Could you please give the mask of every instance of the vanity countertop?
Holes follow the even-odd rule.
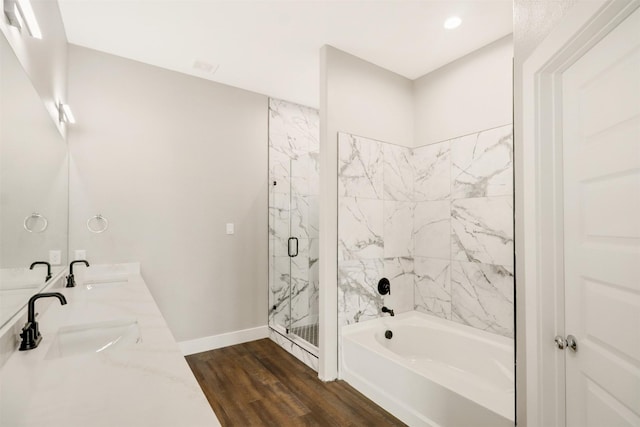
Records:
[[[94,270],[102,274],[92,274],[93,278],[78,276],[76,288],[49,289],[64,294],[69,304],[61,306],[56,299],[41,299],[36,302],[36,313],[39,305],[51,300],[51,306],[37,318],[43,338],[37,349],[12,354],[0,371],[0,425],[13,427],[28,426],[83,426],[133,426],[216,426],[220,425],[183,356],[141,275],[133,269],[125,273],[108,268]],[[85,325],[113,322],[137,322],[141,343],[125,344],[116,349],[97,353],[61,354],[55,338],[58,331]]]

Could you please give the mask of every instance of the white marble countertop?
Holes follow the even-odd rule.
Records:
[[[47,298],[36,301],[36,311],[49,300],[51,304],[43,314],[37,318],[43,338],[37,349],[12,354],[0,371],[0,425],[13,427],[28,426],[93,426],[125,427],[162,426],[216,426],[220,425],[198,384],[135,265],[126,267],[104,268],[92,267],[83,274],[76,274],[77,288],[49,289],[64,294],[69,304],[61,306],[55,298]],[[60,327],[123,319],[135,319],[138,323],[142,340],[136,344],[123,345],[111,351],[56,357],[52,344]],[[86,285],[90,281],[110,281],[119,283]]]

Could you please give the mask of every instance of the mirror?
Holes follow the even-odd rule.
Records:
[[[50,261],[50,251],[60,251],[60,262],[52,267],[54,277],[67,262],[68,186],[67,146],[41,99],[4,35],[0,35],[0,327],[27,303],[29,297],[43,288],[47,274],[47,265],[36,265],[33,269],[29,268],[34,261]]]

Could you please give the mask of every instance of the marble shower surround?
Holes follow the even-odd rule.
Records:
[[[340,326],[381,316],[380,307],[385,304],[399,312],[414,309],[506,336],[513,336],[513,251],[512,126],[507,125],[454,139],[413,149],[344,133],[339,134],[338,306]],[[392,295],[383,297],[377,293],[377,281],[384,276],[392,281]]]
[[[340,326],[382,316],[381,308],[384,304],[398,312],[413,310],[413,217],[414,213],[413,192],[414,174],[412,164],[412,149],[345,133],[338,133],[338,197],[338,318]],[[381,277],[387,277],[394,283],[391,294],[383,297],[377,291],[377,284]]]
[[[319,114],[317,110],[280,100],[270,99],[269,104],[269,287],[269,325],[297,326],[318,323],[318,242],[319,128]],[[290,236],[298,237],[298,257],[290,258],[287,251],[287,241]]]
[[[513,148],[512,127],[510,124],[414,149],[417,175],[416,187],[415,244],[415,309],[430,314],[509,337],[513,337],[514,309],[513,284],[513,191],[512,182]]]

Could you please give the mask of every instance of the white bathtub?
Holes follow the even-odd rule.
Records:
[[[387,317],[342,327],[342,352],[341,377],[365,395],[410,426],[473,427],[498,427],[514,425],[515,400],[513,340],[418,312],[409,312],[392,317]],[[385,330],[391,330],[394,336],[390,339],[385,339]]]

